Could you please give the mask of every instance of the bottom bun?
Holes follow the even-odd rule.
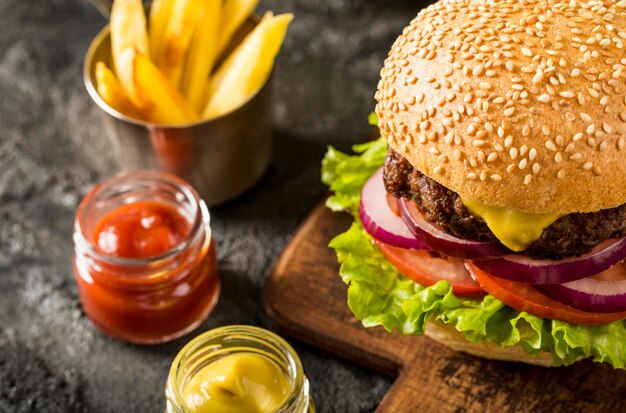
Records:
[[[428,321],[425,334],[430,338],[456,351],[463,352],[475,356],[492,359],[510,361],[514,361],[546,367],[551,367],[553,364],[552,354],[543,351],[534,356],[527,354],[520,345],[508,346],[502,346],[488,342],[474,343],[467,340],[463,334],[450,325],[445,325],[438,321]]]

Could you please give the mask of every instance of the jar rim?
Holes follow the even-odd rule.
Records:
[[[206,205],[197,192],[190,184],[181,178],[171,173],[162,171],[145,169],[115,174],[97,183],[87,194],[79,204],[76,214],[74,235],[76,248],[84,249],[84,253],[99,260],[106,264],[130,267],[153,265],[157,266],[166,262],[186,250],[196,239],[202,228],[209,228],[210,222],[210,215]],[[189,200],[192,207],[190,213],[193,217],[193,224],[182,241],[172,248],[160,254],[145,258],[124,258],[104,253],[97,248],[93,239],[87,233],[85,226],[86,217],[88,206],[98,201],[98,196],[109,190],[123,191],[125,185],[133,181],[160,183],[171,185],[177,188],[183,194],[184,198]]]
[[[254,339],[261,340],[280,351],[282,355],[286,356],[293,384],[291,391],[283,403],[277,408],[276,413],[285,413],[292,412],[291,408],[299,401],[303,391],[308,391],[308,386],[300,359],[291,345],[281,337],[269,330],[259,327],[247,325],[232,325],[215,328],[199,335],[184,346],[179,352],[171,365],[168,380],[168,387],[172,386],[173,396],[177,403],[184,409],[189,409],[181,393],[178,383],[179,374],[184,371],[185,361],[212,340],[221,338],[225,340],[236,336],[244,336]]]

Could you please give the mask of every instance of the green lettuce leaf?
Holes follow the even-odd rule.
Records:
[[[387,261],[358,221],[358,208],[361,189],[371,174],[383,164],[387,148],[386,141],[381,138],[375,141],[352,147],[357,155],[348,155],[330,147],[322,163],[322,179],[334,193],[327,201],[327,206],[334,211],[348,211],[356,218],[350,229],[334,238],[329,245],[334,249],[341,264],[340,275],[348,287],[348,304],[352,312],[367,327],[381,326],[389,331],[396,330],[405,335],[423,335],[428,320],[433,319],[452,326],[472,342],[489,342],[505,346],[519,345],[529,354],[534,355],[541,351],[552,353],[554,365],[568,365],[578,360],[590,357],[597,362],[606,362],[617,368],[626,368],[626,325],[623,320],[599,326],[576,325],[560,321],[542,318],[514,310],[492,296],[488,295],[481,299],[472,299],[456,297],[447,281],[441,281],[430,287],[424,287],[401,275],[394,266]]]

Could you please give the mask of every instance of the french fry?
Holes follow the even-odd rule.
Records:
[[[189,49],[183,77],[182,88],[183,93],[187,100],[196,111],[200,112],[203,108],[205,101],[208,79],[216,58],[217,48],[216,46],[219,33],[219,26],[222,10],[222,0],[206,0],[203,5],[202,17],[200,18],[192,39],[191,45]]]
[[[140,110],[149,121],[160,124],[166,125],[190,123],[198,120],[198,116],[194,110],[186,101],[182,95],[173,87],[169,81],[147,57],[133,49],[129,49],[130,53],[124,53],[123,59],[129,61],[132,73],[134,93],[140,103]]]
[[[149,34],[148,32],[151,58],[154,63],[158,65],[160,62],[160,57],[162,53],[162,48],[163,38],[170,16],[174,0],[154,0],[150,9],[149,22]]]
[[[209,86],[209,100],[203,112],[203,117],[208,118],[227,113],[236,108],[252,94],[259,89],[269,76],[276,56],[281,46],[289,24],[293,18],[293,14],[283,14],[273,17],[271,13],[266,15],[256,28],[251,32],[219,68],[211,80]]]
[[[257,31],[262,31],[266,27],[265,24],[274,17],[273,12],[267,10],[260,22],[247,36],[240,44],[226,59],[220,66],[217,71],[211,78],[209,85],[208,92],[209,97],[214,94],[217,88],[222,82],[225,75],[231,71],[231,67],[235,64],[244,64],[247,56],[251,58],[255,57],[255,50],[260,52],[259,43],[250,42],[248,47],[241,47],[250,38],[254,38],[253,34]]]
[[[236,31],[247,18],[251,15],[260,0],[225,0],[222,22],[219,35],[217,55],[219,57],[224,51]]]
[[[108,68],[104,62],[97,62],[95,71],[98,94],[108,105],[117,111],[127,116],[139,119],[143,118],[137,109],[132,103],[119,83],[114,73]]]
[[[159,67],[164,74],[176,88],[180,87],[186,55],[191,42],[194,29],[202,10],[202,0],[176,0],[173,4],[167,28],[164,34],[161,54],[158,58],[159,63]]]
[[[147,32],[146,27],[146,19],[143,6],[141,0],[116,0],[113,4],[111,13],[110,26],[112,54],[115,71],[122,86],[133,103],[137,104],[136,98],[132,93],[132,83],[131,68],[124,63],[120,57],[126,50],[133,49],[147,56],[149,55],[149,49]]]

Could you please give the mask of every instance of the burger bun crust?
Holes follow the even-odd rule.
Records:
[[[380,131],[391,146],[421,172],[462,196],[488,205],[534,213],[558,213],[591,212],[626,204],[626,2],[614,2],[604,8],[592,7],[584,2],[513,1],[505,0],[493,3],[465,0],[442,0],[422,10],[395,42],[385,63],[376,95]]]

